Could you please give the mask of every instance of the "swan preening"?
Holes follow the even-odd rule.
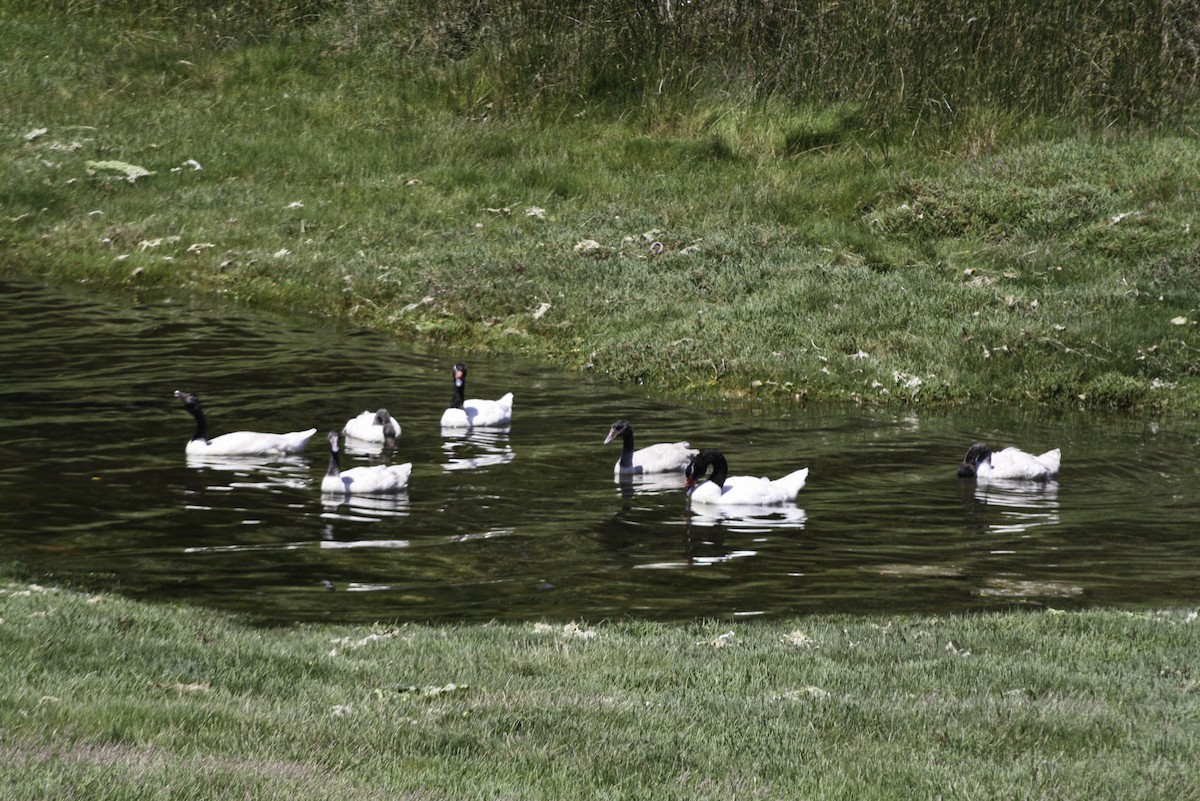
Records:
[[[685,471],[685,485],[692,503],[715,504],[730,506],[772,506],[794,502],[799,492],[805,484],[809,470],[805,467],[774,480],[763,477],[741,476],[729,476],[727,461],[720,451],[713,449],[704,449],[692,458]],[[707,480],[702,480],[711,466],[712,472]]]
[[[465,392],[467,369],[464,364],[458,363],[453,366],[454,386],[451,404],[442,415],[441,424],[443,428],[457,429],[479,427],[501,427],[510,425],[512,414],[513,394],[509,392],[496,400],[465,399]]]
[[[330,462],[326,473],[321,482],[321,490],[326,493],[361,494],[387,494],[400,492],[406,489],[412,467],[411,463],[395,465],[375,465],[355,467],[344,471],[340,469],[340,431],[329,431],[328,438],[330,449]]]
[[[981,481],[995,480],[1044,481],[1056,475],[1059,471],[1061,452],[1057,448],[1038,455],[1030,454],[1013,447],[994,452],[984,443],[974,443],[968,450],[957,472],[957,476],[965,478],[974,477]]]
[[[382,408],[375,412],[365,411],[347,421],[343,428],[343,433],[348,437],[370,443],[380,443],[388,447],[395,447],[401,435],[401,426],[390,414],[387,409]]]
[[[196,432],[186,445],[186,453],[195,456],[236,456],[269,457],[298,454],[303,452],[308,442],[316,432],[316,428],[283,434],[242,431],[228,433],[209,439],[206,419],[198,395],[177,390],[173,393],[196,421]]]
[[[619,437],[622,439],[622,449],[620,458],[614,466],[614,472],[621,475],[634,475],[682,471],[686,469],[689,462],[699,451],[690,447],[688,442],[658,443],[635,451],[633,427],[626,420],[620,419],[613,423],[603,444],[607,445]]]

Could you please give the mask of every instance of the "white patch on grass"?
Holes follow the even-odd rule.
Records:
[[[793,630],[782,638],[782,642],[797,648],[808,649],[815,649],[820,647],[820,644],[811,638],[806,634],[798,630]]]
[[[570,622],[561,627],[562,628],[543,623],[536,623],[533,628],[534,633],[543,634],[555,634],[560,633],[564,636],[582,639],[592,639],[598,636],[597,632],[585,629],[575,622]]]
[[[117,173],[127,181],[133,185],[138,179],[154,175],[155,173],[140,166],[117,160],[107,160],[105,161],[88,161],[85,165],[89,173],[94,175],[98,172],[112,172]]]

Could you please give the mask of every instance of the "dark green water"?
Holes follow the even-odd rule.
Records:
[[[202,301],[160,299],[131,307],[77,291],[0,279],[0,423],[6,456],[0,468],[0,543],[6,558],[58,578],[80,577],[134,596],[204,604],[273,621],[341,621],[749,617],[814,612],[946,612],[1032,605],[1059,607],[1176,605],[1200,603],[1200,429],[1195,422],[995,409],[938,414],[835,409],[720,408],[664,402],[648,391],[503,360],[472,360],[468,396],[493,397],[512,390],[517,400],[510,432],[444,439],[437,422],[451,394],[449,367],[461,354],[416,352],[384,336],[350,332],[315,320],[277,318]],[[178,388],[201,393],[215,434],[237,430],[335,429],[361,410],[386,406],[404,427],[396,460],[415,463],[409,493],[397,499],[332,504],[318,490],[328,456],[319,433],[303,458],[267,465],[189,465],[183,449],[193,423],[171,393]],[[811,475],[796,507],[717,518],[688,512],[679,477],[622,487],[612,481],[618,446],[600,445],[617,416],[633,421],[640,445],[681,439],[725,451],[734,473],[777,475],[808,465]],[[954,476],[967,445],[976,440],[1037,450],[1063,448],[1061,480],[1044,488],[984,492]]]

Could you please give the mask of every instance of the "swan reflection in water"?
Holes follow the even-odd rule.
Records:
[[[972,497],[976,503],[985,507],[994,507],[999,511],[1000,521],[987,523],[988,530],[999,533],[1021,533],[1038,526],[1059,524],[1060,520],[1058,495],[1059,485],[1057,481],[1023,481],[995,479],[989,481],[976,483]]]
[[[446,460],[441,469],[448,472],[477,469],[512,462],[516,455],[509,443],[509,427],[485,429],[460,429],[442,428],[443,439],[442,448]]]
[[[631,498],[637,494],[655,495],[673,493],[683,493],[685,489],[683,472],[673,473],[655,473],[634,475],[614,473],[614,482],[618,487],[623,498]]]
[[[773,550],[769,534],[787,536],[804,528],[806,521],[806,510],[795,506],[762,506],[718,507],[710,505],[685,509],[680,519],[684,528],[684,543],[681,558],[635,565],[635,569],[675,569],[712,566],[758,556],[763,549]]]
[[[399,493],[383,495],[358,495],[342,493],[322,493],[321,500],[323,510],[321,517],[326,519],[369,522],[387,518],[409,515],[410,507],[409,497],[406,490]]]
[[[306,489],[311,483],[309,472],[310,461],[302,456],[229,456],[187,455],[186,462],[187,468],[200,471],[202,476],[208,471],[233,474],[231,481],[210,484],[207,488],[217,490],[229,490],[237,488],[280,489]]]
[[[772,506],[719,506],[707,504],[698,504],[692,506],[686,513],[686,521],[688,525],[709,527],[718,525],[740,532],[752,532],[783,528],[803,529],[807,518],[805,510],[794,505]]]

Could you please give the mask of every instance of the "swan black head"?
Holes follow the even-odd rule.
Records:
[[[622,437],[630,441],[630,446],[632,446],[632,441],[633,430],[631,425],[625,419],[619,419],[612,424],[608,434],[605,439],[603,444],[608,444],[619,437]]]
[[[180,390],[176,390],[173,395],[180,399],[185,409],[190,411],[197,410],[201,408],[200,400],[197,394],[187,393]]]
[[[980,443],[976,443],[971,445],[966,454],[962,463],[958,469],[957,476],[961,478],[975,477],[978,466],[984,462],[990,460],[992,452],[986,444]]]
[[[392,419],[391,415],[386,408],[380,408],[376,413],[374,418],[371,424],[381,426],[383,433],[383,440],[385,447],[392,448],[396,446],[397,439],[396,435],[392,434],[392,430],[389,424]],[[397,422],[397,430],[399,430],[399,425]]]
[[[702,480],[711,466],[713,470],[709,480],[722,487],[727,476],[727,462],[721,451],[714,449],[703,449],[693,456],[685,470],[685,486],[690,488]]]
[[[454,391],[451,403],[449,408],[462,408],[465,400],[465,387],[467,371],[466,365],[460,362],[453,365],[454,387]]]

